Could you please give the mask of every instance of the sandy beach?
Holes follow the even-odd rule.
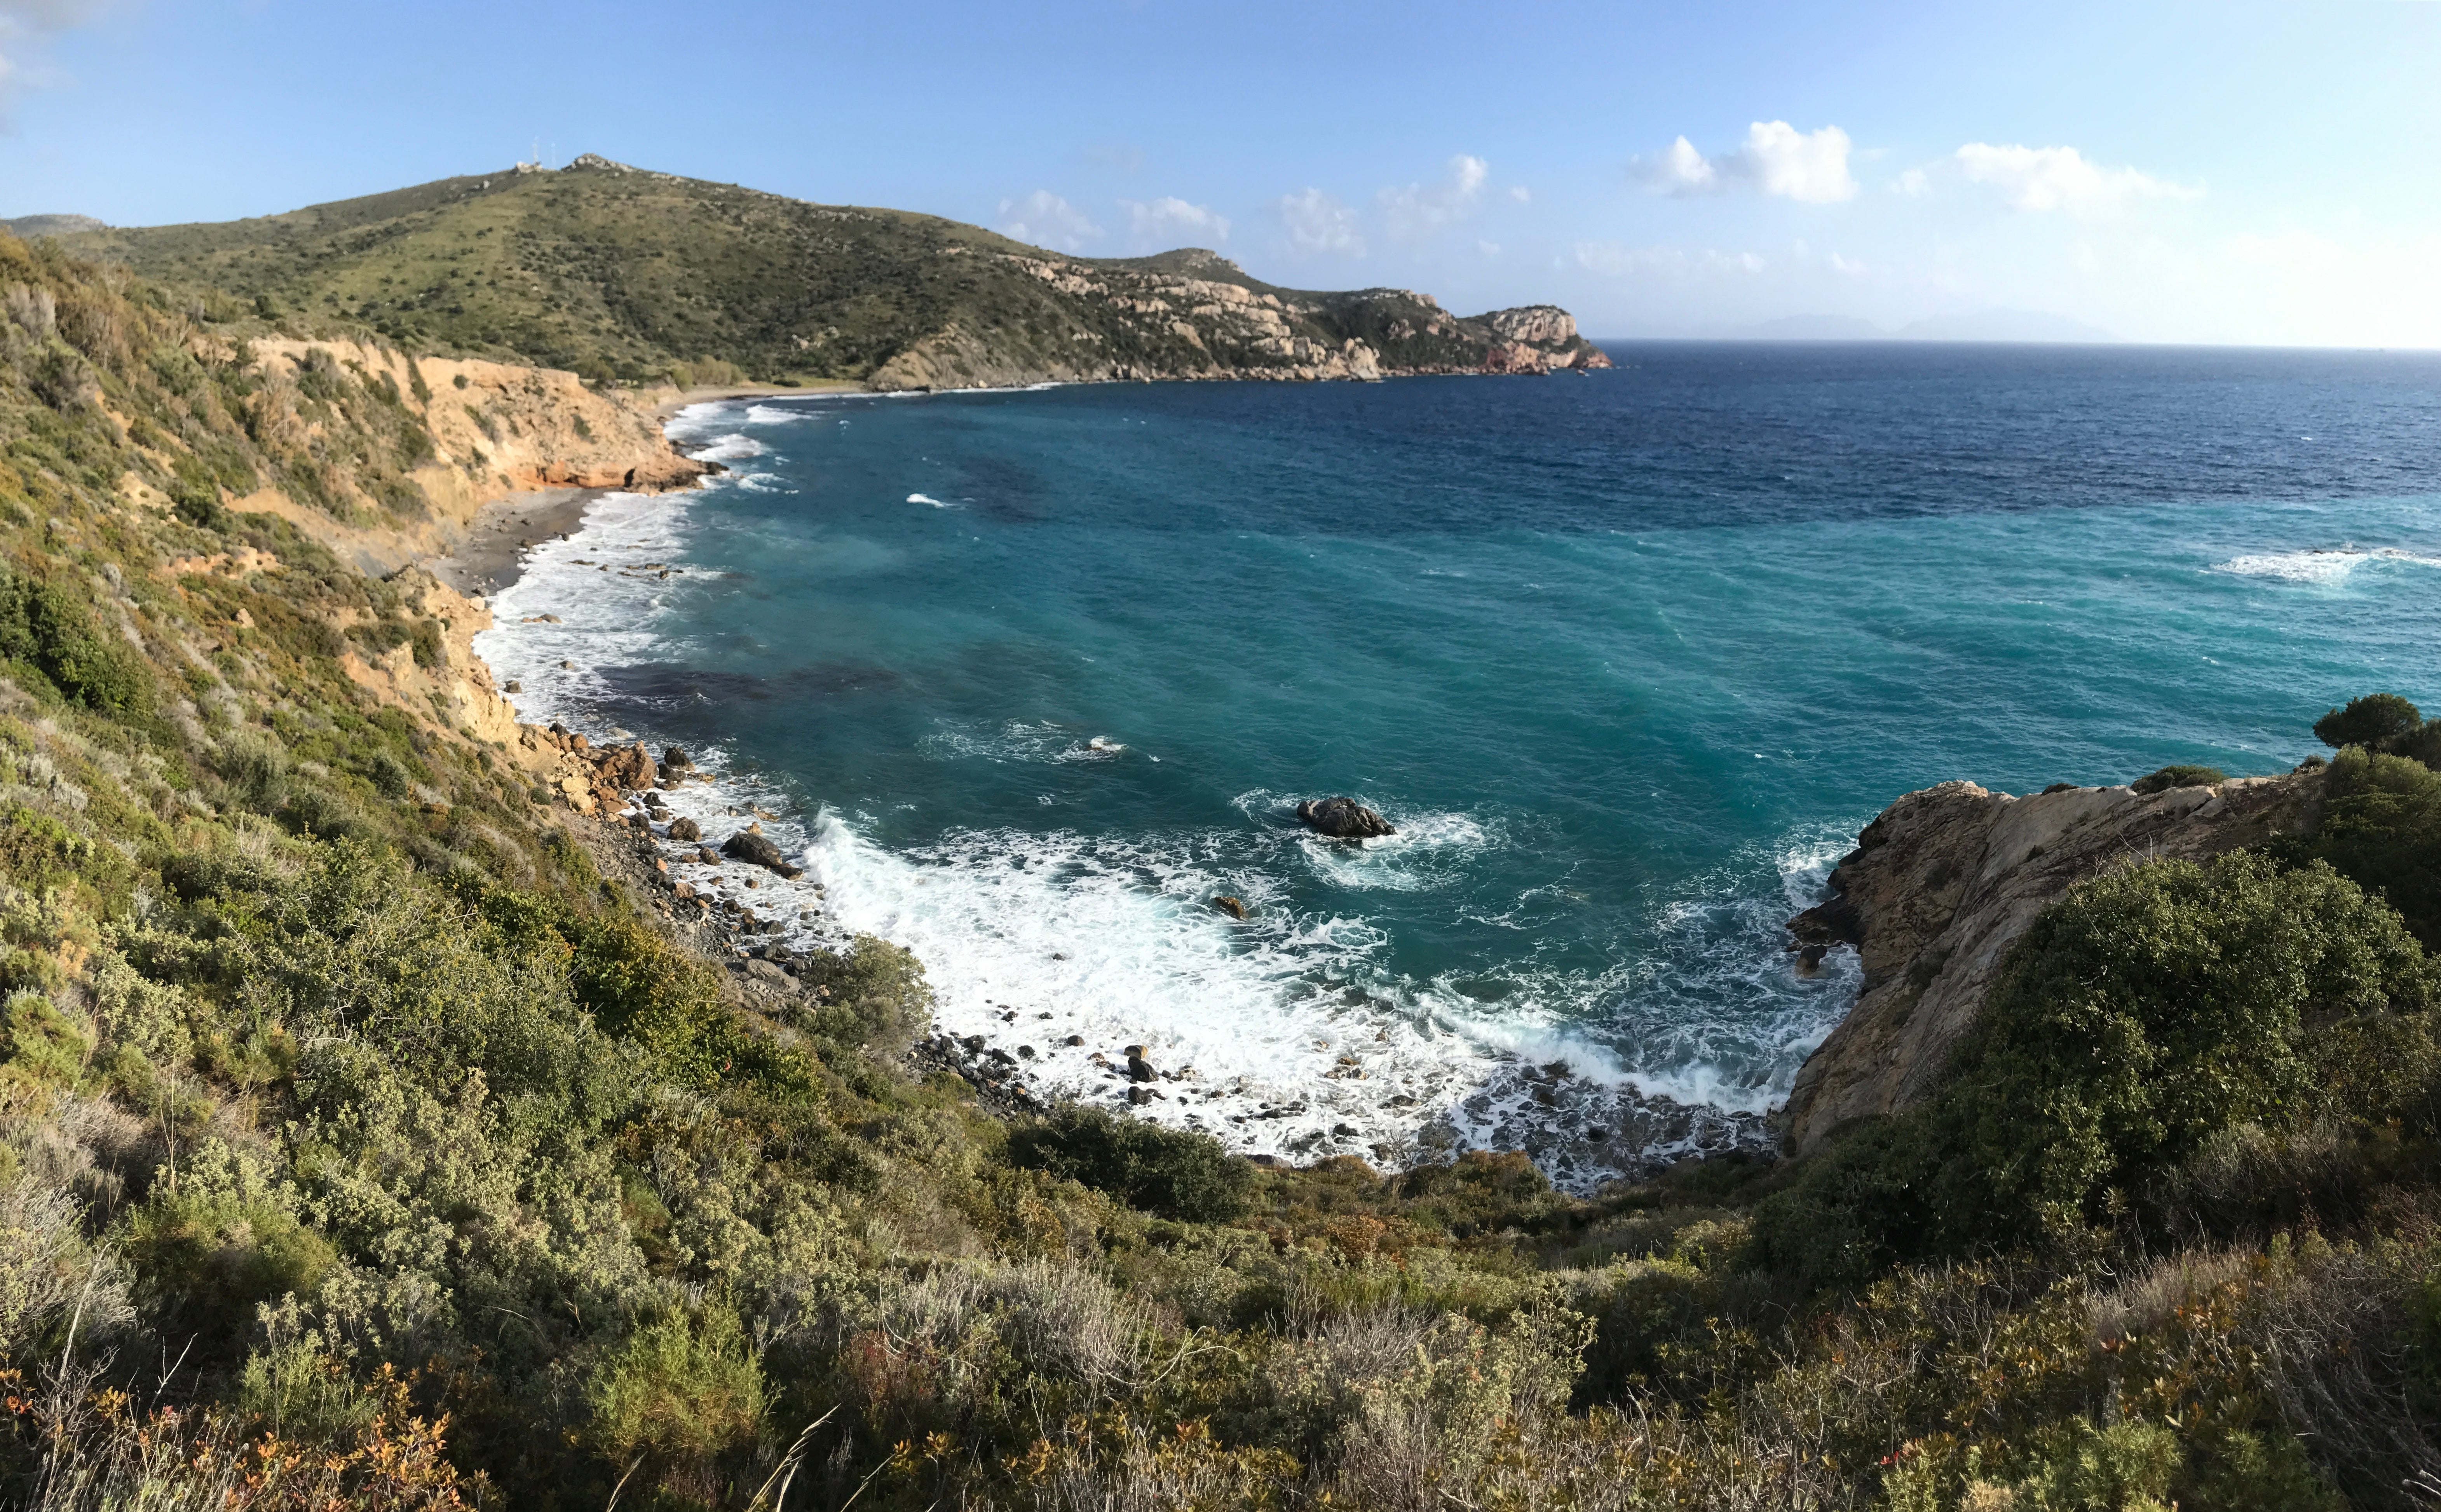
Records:
[[[579,526],[586,508],[607,490],[555,488],[512,494],[484,505],[450,552],[426,559],[422,565],[453,589],[472,595],[488,596],[515,582],[521,571],[521,551],[533,543],[572,531]]]

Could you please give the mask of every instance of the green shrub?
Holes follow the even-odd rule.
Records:
[[[2381,892],[2429,948],[2441,949],[2441,775],[2417,760],[2349,747],[2333,758],[2325,782],[2322,825],[2309,838],[2285,842],[2283,853],[2323,859],[2364,888]]]
[[[1040,1123],[1016,1128],[1009,1137],[1010,1158],[1022,1168],[1040,1170],[1099,1189],[1143,1211],[1183,1221],[1220,1221],[1239,1215],[1248,1208],[1252,1169],[1210,1136],[1117,1117],[1098,1108],[1066,1107]]]
[[[2323,744],[2337,747],[2356,746],[2374,752],[2388,748],[2392,743],[2416,732],[2422,720],[2416,705],[2396,693],[2381,693],[2352,699],[2344,708],[2333,709],[2314,724],[2313,732]]]
[[[724,1454],[751,1445],[761,1431],[765,1403],[765,1382],[733,1312],[707,1305],[696,1318],[677,1313],[639,1327],[596,1371],[586,1394],[592,1411],[591,1436],[603,1457],[621,1467],[641,1462],[645,1485],[659,1485],[707,1501],[722,1489],[715,1464]]]
[[[2161,768],[2132,783],[2131,790],[2141,795],[2149,795],[2179,787],[2212,786],[2228,781],[2227,774],[2216,768],[2196,765],[2173,765]]]
[[[1852,1134],[1759,1210],[1756,1237],[1763,1258],[1818,1282],[1854,1282],[1909,1255],[2065,1236],[2109,1219],[2130,1194],[2162,1179],[2223,1130],[2249,1123],[2278,1132],[2327,1116],[2376,1123],[2423,1114],[2434,1071],[2435,971],[2396,912],[2324,865],[2285,868],[2269,856],[2239,851],[2208,863],[2153,862],[2084,883],[2046,909],[2012,949],[1933,1101]]]
[[[2285,871],[2264,856],[2238,852],[2207,864],[2155,862],[2085,883],[2050,907],[2010,951],[1939,1105],[1947,1159],[1936,1202],[1942,1224],[1956,1233],[2007,1237],[2032,1217],[2052,1225],[2102,1218],[2106,1195],[2175,1166],[2218,1130],[2243,1122],[2285,1128],[2326,1111],[2377,1121],[2396,1114],[2430,1073],[2433,969],[2395,912],[2325,866]]]
[[[150,702],[150,675],[144,662],[124,640],[97,627],[75,590],[56,580],[0,567],[0,657],[20,662],[39,671],[64,697],[91,709],[123,714],[140,712]]]
[[[813,1017],[818,1032],[842,1045],[864,1047],[887,1054],[902,1052],[931,1021],[933,996],[920,961],[910,951],[874,935],[858,935],[846,953],[813,952],[800,963],[800,981],[823,1001]]]

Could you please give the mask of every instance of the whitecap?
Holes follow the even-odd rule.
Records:
[[[728,463],[764,455],[768,448],[761,442],[741,433],[732,433],[716,438],[692,454],[698,459]]]
[[[2427,567],[2441,566],[2441,558],[2425,556],[2392,548],[2361,549],[2350,544],[2336,548],[2317,548],[2299,550],[2241,555],[2215,565],[2212,570],[2243,576],[2273,578],[2292,582],[2335,585],[2345,581],[2360,567],[2369,564],[2396,563]]]
[[[946,501],[931,497],[920,492],[910,494],[905,501],[912,504],[923,504],[937,508],[951,508],[956,507],[955,501]]]

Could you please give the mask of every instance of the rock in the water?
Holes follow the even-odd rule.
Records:
[[[1347,796],[1336,796],[1319,801],[1310,800],[1298,804],[1297,816],[1304,822],[1318,832],[1333,837],[1357,839],[1384,837],[1396,833],[1394,826],[1376,811]]]
[[[674,745],[666,747],[660,759],[661,765],[677,770],[690,770],[694,765],[688,752],[682,747]]]
[[[1148,1058],[1148,1047],[1141,1044],[1127,1047],[1129,1080],[1138,1083],[1148,1082],[1157,1079],[1158,1073]]]
[[[802,869],[791,864],[776,844],[762,835],[749,831],[738,831],[722,845],[723,854],[739,860],[769,870],[786,878],[802,876]]]
[[[1209,900],[1211,907],[1241,921],[1250,917],[1251,911],[1247,905],[1238,896],[1223,894],[1215,896]]]
[[[681,817],[671,821],[669,832],[671,838],[681,841],[700,841],[702,832],[698,823],[692,819]]]

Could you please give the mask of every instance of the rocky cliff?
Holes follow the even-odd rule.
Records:
[[[2208,857],[2280,832],[2311,828],[2322,784],[2321,767],[2287,774],[2141,794],[2130,787],[2066,788],[2020,798],[1956,781],[1903,796],[1871,822],[1831,875],[1829,899],[1790,922],[1801,970],[1813,966],[1831,949],[1856,949],[1864,981],[1855,1007],[1803,1064],[1775,1125],[1788,1149],[1807,1154],[1853,1121],[1903,1108],[1922,1100],[1936,1083],[1950,1051],[1973,1020],[2004,955],[2043,907],[2081,880],[2138,860]]]

